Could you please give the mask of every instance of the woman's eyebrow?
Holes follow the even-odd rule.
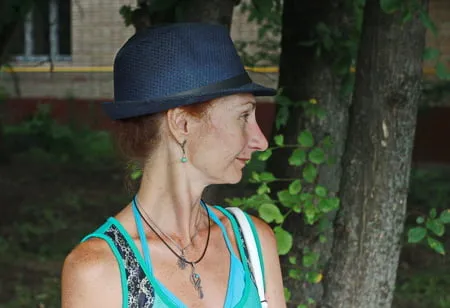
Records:
[[[252,104],[252,109],[255,109],[256,107],[256,101],[247,101],[241,104],[243,105],[240,106],[246,106],[250,104],[251,106]]]

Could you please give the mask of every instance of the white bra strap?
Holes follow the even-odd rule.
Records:
[[[252,267],[252,271],[255,279],[262,308],[267,308],[267,302],[265,298],[264,278],[262,273],[262,269],[260,260],[258,250],[252,228],[251,227],[244,212],[240,208],[234,207],[228,207],[227,210],[231,212],[236,219],[241,228],[245,243],[248,251],[250,263]]]

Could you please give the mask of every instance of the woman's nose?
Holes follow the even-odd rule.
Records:
[[[250,148],[256,151],[265,151],[268,147],[268,142],[265,136],[261,130],[256,120],[253,126],[252,124],[252,129],[250,142],[249,144]]]

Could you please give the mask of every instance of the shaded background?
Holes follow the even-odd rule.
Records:
[[[116,156],[110,133],[113,126],[101,111],[100,103],[112,99],[112,63],[115,52],[134,32],[132,27],[126,27],[119,12],[122,5],[135,4],[133,0],[94,0],[60,1],[53,0],[47,7],[34,10],[17,30],[11,43],[9,62],[0,71],[0,115],[5,124],[0,157],[0,307],[59,307],[59,276],[63,258],[82,237],[93,230],[127,203],[132,195],[125,188],[124,181],[128,172],[124,162]],[[450,84],[433,78],[432,64],[424,62],[425,93],[418,117],[408,204],[408,214],[414,217],[421,213],[428,213],[430,208],[445,209],[450,207],[450,148],[448,135],[450,131]],[[394,307],[450,307],[449,259],[419,245],[405,245],[401,256]],[[450,0],[430,0],[430,14],[441,32],[438,40],[427,34],[427,46],[439,48],[444,59],[450,57]],[[234,10],[231,34],[237,45],[257,39],[258,25],[249,21],[238,5]],[[249,73],[254,80],[267,86],[276,87],[278,78],[276,63],[260,61],[256,63],[247,56],[243,57]],[[271,100],[263,98],[258,101],[257,118],[266,136],[270,139],[275,107]],[[247,180],[247,174],[264,166],[255,161],[247,168],[245,178],[239,185],[242,194],[254,188]],[[246,51],[246,55],[258,52],[250,46]],[[450,240],[445,238],[446,248],[450,249]],[[52,61],[48,61],[48,54],[52,54]]]

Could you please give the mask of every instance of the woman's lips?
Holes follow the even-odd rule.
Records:
[[[239,161],[245,166],[250,159],[244,158],[235,158]]]

